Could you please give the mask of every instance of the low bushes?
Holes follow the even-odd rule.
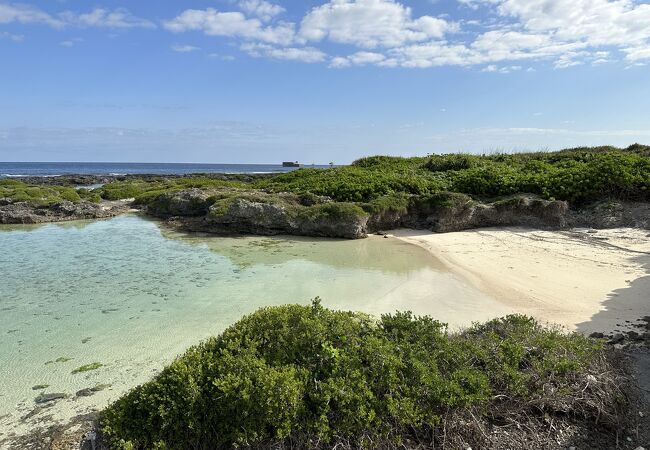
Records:
[[[17,180],[5,179],[0,179],[0,199],[5,198],[15,202],[27,202],[39,206],[47,206],[64,201],[78,202],[82,199],[95,202],[101,201],[99,196],[87,190],[81,189],[77,191],[73,188],[69,187],[50,185],[35,186],[26,184]]]
[[[577,206],[585,203],[609,199],[634,200],[648,200],[650,196],[650,147],[636,144],[624,150],[611,147],[580,148],[554,152],[485,155],[453,154],[408,158],[381,156],[362,158],[347,166],[323,170],[310,168],[243,181],[193,177],[166,179],[144,179],[109,183],[97,191],[104,198],[110,200],[136,198],[136,204],[145,204],[161,193],[178,191],[194,187],[202,189],[238,189],[252,192],[277,193],[289,192],[307,198],[327,197],[336,202],[356,203],[372,214],[404,211],[411,198],[427,197],[443,191],[450,191],[469,195],[477,199],[489,199],[516,194],[535,194],[547,199],[566,200]]]
[[[448,334],[445,325],[428,317],[415,317],[408,313],[385,314],[378,322],[365,314],[327,310],[317,300],[310,306],[293,305],[265,308],[240,320],[220,335],[188,350],[153,380],[133,390],[102,412],[101,428],[112,448],[133,449],[211,449],[296,443],[298,447],[329,448],[338,443],[354,446],[376,447],[383,442],[392,445],[416,441],[455,443],[480,447],[486,444],[475,426],[447,422],[452,417],[470,417],[484,425],[512,413],[512,420],[523,422],[536,417],[548,417],[557,424],[568,418],[604,427],[615,425],[624,396],[601,374],[611,369],[600,343],[581,336],[543,327],[530,318],[514,315],[475,326],[460,334]],[[442,436],[444,426],[458,434]]]
[[[334,168],[326,170],[318,169],[303,169],[284,174],[278,175],[258,183],[258,187],[278,191],[289,191],[299,193],[310,193],[322,196],[326,196],[336,201],[347,202],[368,202],[383,196],[395,193],[402,193],[418,195],[436,191],[444,188],[445,184],[439,177],[421,170],[413,166],[410,171],[404,169],[404,165],[398,162],[395,167],[388,163],[379,167],[370,167],[358,166],[356,162],[351,166]],[[399,158],[389,158],[389,160],[399,160]]]
[[[469,195],[477,199],[488,199],[516,194],[536,194],[546,199],[566,200],[577,206],[590,202],[612,199],[644,201],[650,199],[650,147],[636,144],[623,150],[612,147],[579,148],[553,152],[484,155],[452,154],[410,158],[379,156],[362,158],[347,166],[323,170],[308,168],[282,174],[256,177],[228,176],[213,178],[205,176],[181,177],[148,177],[112,182],[92,191],[56,186],[28,186],[16,180],[0,180],[0,196],[21,201],[31,201],[46,205],[56,201],[85,199],[93,201],[134,198],[136,204],[145,205],[157,198],[160,194],[195,188],[206,190],[234,190],[269,193],[291,192],[305,199],[307,204],[322,202],[321,196],[337,202],[357,203],[371,214],[404,211],[411,198],[427,197],[443,191],[450,191]]]
[[[222,188],[238,188],[250,186],[242,181],[232,181],[212,178],[192,177],[169,178],[161,177],[157,178],[137,179],[125,181],[117,181],[106,184],[97,190],[102,198],[109,200],[119,200],[123,199],[134,198],[138,204],[145,204],[157,196],[162,193],[178,191],[191,188],[207,189]]]
[[[612,198],[627,200],[648,200],[650,185],[650,158],[634,152],[599,148],[597,149],[579,149],[568,151],[532,154],[502,155],[483,157],[464,155],[472,161],[471,167],[451,171],[449,175],[450,190],[464,193],[479,197],[495,197],[521,193],[534,193],[548,199],[553,198],[578,204]],[[434,161],[438,166],[454,163],[460,155],[450,155],[439,157],[433,157],[424,167],[429,167]]]
[[[324,220],[335,221],[356,220],[357,218],[367,216],[367,213],[360,207],[352,203],[338,202],[327,202],[329,203],[316,204],[312,206],[300,208],[297,212],[298,218],[315,222],[323,221]]]

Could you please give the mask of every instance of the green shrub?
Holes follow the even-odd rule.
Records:
[[[310,193],[322,196],[326,196],[336,201],[347,202],[369,202],[380,197],[396,193],[414,194],[418,195],[440,190],[446,186],[444,180],[434,174],[422,170],[417,166],[412,165],[405,167],[401,165],[394,167],[388,165],[377,168],[367,168],[360,166],[339,167],[325,170],[319,169],[301,169],[285,174],[278,175],[258,183],[257,187],[278,191],[288,191],[298,193]]]
[[[15,180],[0,180],[0,198],[6,198],[16,202],[28,202],[37,206],[46,206],[64,201],[80,202],[81,198],[74,188],[52,185],[35,186],[26,184]]]
[[[312,221],[327,220],[335,221],[350,220],[354,220],[360,217],[368,216],[367,214],[362,208],[355,204],[342,202],[329,202],[327,203],[317,204],[310,207],[304,207],[297,210],[298,217]]]
[[[481,158],[475,155],[459,154],[448,154],[446,155],[432,155],[424,165],[425,168],[433,172],[442,172],[469,169],[476,166]]]
[[[244,182],[238,179],[217,179],[201,177],[161,178],[139,179],[110,183],[97,190],[101,197],[110,200],[136,198],[136,204],[147,204],[160,194],[189,188],[238,190],[241,197],[246,191],[250,196],[289,193],[297,195],[297,202],[305,206],[322,203],[325,196],[336,202],[356,203],[369,213],[403,212],[409,203],[428,198],[442,191],[451,191],[482,199],[521,194],[535,194],[547,199],[565,200],[577,205],[607,199],[650,200],[650,147],[636,144],[624,150],[611,147],[577,148],[553,152],[484,155],[452,154],[409,158],[382,156],[373,156],[359,159],[348,166],[325,169],[306,168]],[[22,189],[17,195],[27,199],[30,195]],[[229,200],[219,199],[225,208],[232,198],[229,194]]]
[[[117,181],[106,184],[97,190],[100,194],[102,198],[109,200],[117,200],[133,198],[140,204],[145,204],[156,197],[161,193],[178,191],[191,188],[207,189],[222,188],[240,188],[249,187],[249,184],[244,182],[209,178],[197,177],[160,178],[134,179],[126,181]]]
[[[395,193],[393,194],[389,194],[375,199],[368,203],[365,203],[361,205],[365,211],[371,214],[396,213],[402,214],[407,212],[412,197],[404,193]]]
[[[443,191],[424,196],[414,198],[412,204],[419,210],[434,211],[440,209],[449,209],[464,205],[472,202],[472,198],[464,194],[453,192]]]
[[[0,179],[0,187],[13,187],[24,186],[26,185],[22,182],[17,180],[7,178],[3,179]]]
[[[154,380],[134,389],[103,411],[101,427],[110,444],[117,448],[227,448],[267,444],[293,438],[309,446],[330,446],[339,440],[363,446],[365,442],[402,442],[406,439],[432,432],[450,412],[465,409],[488,415],[490,403],[501,397],[525,403],[549,392],[565,391],[565,395],[578,397],[583,385],[575,382],[601,354],[600,344],[583,337],[543,328],[532,319],[521,316],[512,316],[475,326],[460,334],[448,334],[445,325],[428,317],[415,317],[408,313],[387,314],[377,321],[363,314],[327,310],[317,300],[310,306],[294,305],[266,308],[244,318],[218,336],[192,348],[166,368]]]

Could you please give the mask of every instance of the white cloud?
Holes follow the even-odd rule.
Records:
[[[372,64],[376,65],[393,67],[397,65],[397,63],[393,58],[388,58],[384,55],[376,52],[360,51],[346,57],[335,57],[331,59],[329,66],[333,68],[341,68],[348,67],[352,65],[361,66]]]
[[[629,0],[506,0],[498,2],[498,11],[500,15],[515,17],[529,30],[546,32],[552,31],[557,39],[570,41],[583,40],[592,45],[617,45],[644,40],[650,38],[650,4],[639,4]]]
[[[209,58],[218,59],[225,61],[231,61],[235,60],[235,57],[231,55],[222,55],[218,53],[212,53],[208,54],[208,56]]]
[[[463,35],[450,36],[457,39],[428,39],[422,42],[408,42],[404,45],[395,45],[381,51],[387,57],[374,63],[383,66],[417,67],[422,68],[451,65],[466,66],[486,65],[483,70],[507,73],[517,70],[513,62],[528,60],[537,62],[550,61],[556,69],[567,68],[587,63],[597,65],[612,61],[612,50],[621,50],[631,62],[650,59],[650,13],[650,5],[640,5],[628,0],[458,0],[463,4],[474,7],[485,6],[500,18],[495,21],[488,20],[483,22],[484,32],[471,33],[464,29]],[[331,66],[342,67],[356,64],[352,59],[340,56]],[[360,47],[364,46],[362,41],[353,43]],[[535,70],[530,66],[527,71]]]
[[[56,15],[52,15],[34,6],[22,4],[0,3],[0,23],[44,24],[54,28],[62,29],[69,26],[84,27],[127,28],[156,28],[153,22],[133,16],[128,10],[121,8],[112,10],[97,8],[87,13],[80,13],[69,11],[65,11]]]
[[[523,68],[520,66],[515,65],[498,67],[497,65],[491,64],[482,69],[482,72],[494,73],[507,74],[514,72],[521,71]]]
[[[444,66],[476,67],[480,70],[507,73],[521,70],[534,71],[533,63],[543,63],[559,70],[586,64],[596,66],[625,59],[629,68],[650,61],[650,3],[639,0],[456,0],[463,6],[485,10],[468,20],[462,17],[417,15],[401,0],[320,0],[320,4],[307,11],[297,25],[280,19],[286,9],[270,0],[229,0],[239,11],[220,11],[214,8],[184,10],[179,15],[161,23],[165,29],[174,33],[194,31],[235,40],[241,50],[255,56],[275,59],[325,63],[334,68],[370,65],[385,67],[426,68]],[[119,29],[157,27],[153,21],[137,17],[123,8],[109,9],[99,7],[84,13],[68,11],[51,14],[34,6],[16,3],[4,3],[0,0],[0,23],[38,24],[56,28],[80,28],[93,27]],[[0,39],[22,40],[22,35],[1,32]],[[175,51],[192,51],[191,46],[172,46]]]
[[[103,8],[96,8],[88,13],[79,14],[67,12],[62,14],[62,17],[66,18],[69,23],[78,25],[84,27],[96,27],[124,29],[131,28],[156,28],[155,24],[148,20],[136,17],[125,9],[119,8],[111,11]]]
[[[265,21],[269,21],[281,13],[285,12],[285,10],[282,6],[270,3],[264,0],[239,0],[239,8],[244,12],[257,17]]]
[[[171,48],[173,51],[181,53],[188,53],[200,50],[200,48],[195,46],[189,45],[172,45]]]
[[[348,58],[353,64],[360,65],[368,64],[372,63],[376,64],[386,60],[386,58],[383,54],[372,52],[367,52],[358,52],[352,55]]]
[[[5,39],[10,40],[14,42],[22,42],[24,39],[24,35],[15,34],[7,32],[2,31],[1,33],[0,31],[0,39]]]
[[[447,32],[456,31],[456,25],[450,23],[443,19],[426,16],[413,19],[411,9],[393,0],[331,0],[330,2],[312,9],[302,20],[299,33],[300,37],[308,41],[320,41],[326,39],[339,43],[351,44],[367,48],[400,46],[410,42],[416,42],[442,38]]]
[[[62,20],[58,19],[43,11],[33,6],[24,4],[15,4],[8,3],[4,4],[0,4],[0,23],[3,24],[15,22],[26,24],[44,24],[56,28],[62,28],[66,25]]]
[[[74,46],[84,41],[82,38],[73,38],[71,39],[62,41],[58,44],[64,47],[68,47],[69,48]]]
[[[631,61],[637,61],[641,60],[650,59],[650,44],[644,46],[633,47],[622,49],[626,54],[627,59]]]
[[[349,59],[345,57],[338,56],[333,58],[332,58],[330,62],[329,67],[334,68],[343,68],[350,67],[351,63]]]
[[[418,44],[394,49],[390,51],[392,57],[399,61],[399,65],[404,67],[423,68],[452,65],[465,66],[484,62],[477,51],[467,47],[463,44],[452,44],[445,42],[428,42],[430,43]]]
[[[326,54],[320,50],[312,47],[302,47],[298,48],[294,47],[275,47],[265,44],[250,44],[244,44],[240,47],[250,55],[256,57],[265,57],[273,59],[284,60],[299,61],[309,63],[323,62],[327,57]]]
[[[166,29],[175,33],[180,33],[188,31],[199,31],[211,36],[225,36],[285,45],[291,43],[295,35],[293,23],[281,23],[276,26],[264,26],[258,18],[247,18],[242,12],[220,12],[213,8],[209,8],[205,10],[186,10],[175,18],[164,23]]]
[[[633,58],[636,52],[627,52],[626,48],[642,48],[650,45],[650,4],[627,0],[459,0],[459,2],[476,7],[481,4],[492,8],[496,6],[496,13],[503,17],[515,20],[513,25],[524,29],[526,33],[542,34],[555,44],[580,46],[584,48],[621,47]]]
[[[574,53],[570,52],[560,56],[554,63],[554,67],[558,69],[562,69],[575,66],[584,64],[584,63],[581,57],[586,56],[586,52],[582,52]]]

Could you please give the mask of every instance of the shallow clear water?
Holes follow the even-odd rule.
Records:
[[[321,296],[326,307],[360,310],[375,314],[409,309],[419,314],[430,314],[456,325],[483,318],[486,307],[492,316],[501,314],[491,299],[449,274],[426,251],[394,239],[371,238],[357,241],[259,237],[229,238],[182,234],[137,216],[123,216],[111,220],[35,226],[0,226],[0,436],[48,420],[66,419],[92,408],[102,407],[128,389],[148,379],[184,349],[209,335],[216,334],[244,315],[266,305],[309,302],[312,297]],[[41,392],[62,392],[70,396],[28,419],[21,418],[35,407],[34,398]],[[112,387],[90,397],[74,398],[76,390],[109,383]],[[74,368],[98,361],[104,366],[91,372],[72,374]],[[49,384],[44,391],[31,390],[37,384]]]

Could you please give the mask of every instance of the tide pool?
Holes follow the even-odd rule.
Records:
[[[221,330],[260,307],[289,303],[307,304],[318,295],[326,307],[357,310],[376,315],[397,310],[410,310],[417,314],[428,314],[456,326],[507,313],[498,303],[445,270],[428,252],[398,240],[375,237],[357,241],[283,237],[251,237],[229,238],[181,233],[133,214],[103,221],[27,226],[0,226],[0,442],[13,432],[18,433],[103,407],[129,389],[151,378],[166,364],[191,345]],[[51,403],[40,411],[34,399],[41,393],[64,393],[68,397]],[[91,396],[76,396],[76,391],[101,385],[103,389]],[[73,373],[79,367],[94,363],[102,364],[95,370]],[[32,390],[36,385],[49,385],[44,389]]]

